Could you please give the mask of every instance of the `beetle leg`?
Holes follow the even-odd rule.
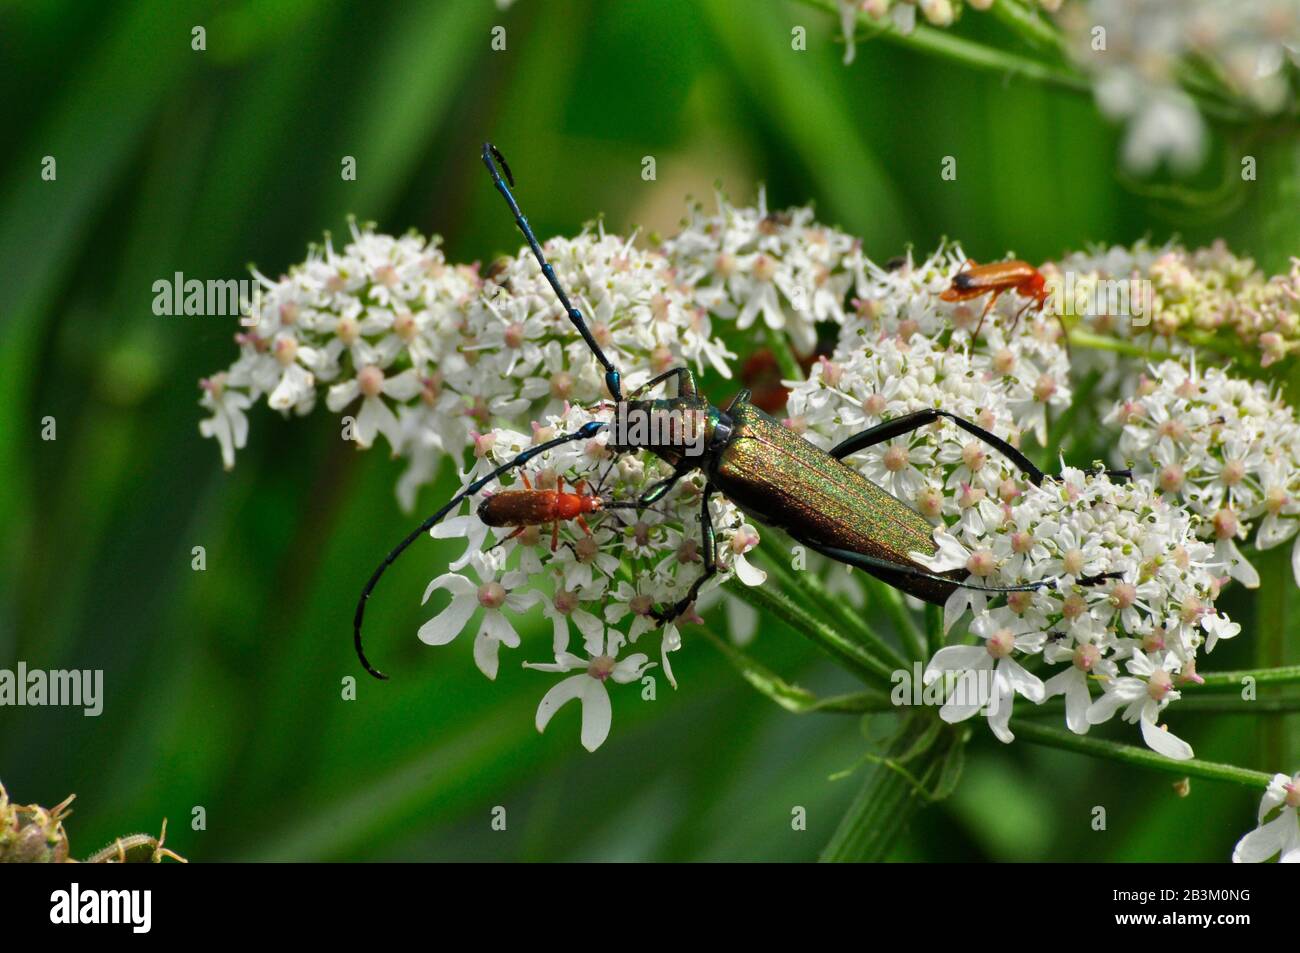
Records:
[[[730,414],[732,410],[737,404],[749,402],[752,395],[752,391],[746,388],[737,393],[728,404],[724,410],[724,413]]]
[[[521,479],[527,489],[531,491],[533,488],[528,476],[526,473],[520,473]]]
[[[377,678],[385,680],[388,676],[374,668],[367,659],[362,648],[362,628],[366,603],[384,572],[412,543],[447,516],[465,499],[477,493],[491,482],[514,469],[521,467],[542,453],[574,441],[591,439],[608,425],[603,422],[591,421],[572,433],[559,436],[526,449],[513,458],[472,483],[453,496],[451,500],[417,527],[389,553],[372,574],[363,589],[358,601],[354,616],[354,644],[358,657],[366,671]]]
[[[698,390],[693,373],[688,367],[684,366],[671,369],[652,378],[629,394],[629,399],[634,399],[651,388],[671,378],[676,377],[678,382],[678,396],[695,398],[698,394]]]
[[[829,451],[832,456],[839,459],[898,436],[915,431],[939,419],[947,419],[969,433],[981,439],[996,449],[1027,475],[1032,483],[1039,486],[1046,475],[1017,448],[991,432],[959,416],[934,408],[929,408],[889,420],[846,439]]]
[[[1003,292],[1003,289],[996,289],[991,295],[983,311],[972,336],[972,342],[978,339],[983,324],[988,314],[995,304]]]
[[[694,467],[682,465],[677,468],[672,475],[654,484],[638,498],[638,507],[648,507],[664,497],[686,473]]]
[[[514,539],[522,534],[529,527],[521,525],[508,535],[498,540],[488,547],[485,552],[493,550],[508,541]]]
[[[652,610],[650,614],[661,625],[672,621],[684,613],[695,601],[702,586],[717,573],[716,556],[716,539],[710,511],[710,499],[714,491],[713,485],[707,485],[703,493],[700,517],[703,572],[692,584],[686,595],[676,603],[666,613]]]

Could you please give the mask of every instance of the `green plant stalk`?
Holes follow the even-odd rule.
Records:
[[[1060,32],[1050,20],[1030,9],[1016,0],[996,0],[990,10],[996,18],[1027,42],[1033,45],[1059,51],[1064,51],[1064,39]]]
[[[861,862],[886,860],[913,816],[934,799],[917,787],[929,783],[941,774],[954,746],[962,744],[954,731],[941,732],[940,740],[917,755],[913,751],[914,738],[903,732],[892,741],[881,759],[890,763],[877,763],[869,772],[820,857],[821,862]],[[894,760],[908,758],[907,768],[903,769]]]
[[[924,611],[924,616],[930,657],[944,646],[945,636],[943,625],[943,607],[926,604]]]
[[[1273,620],[1274,624],[1259,626],[1256,660],[1260,665],[1280,667],[1285,659],[1288,628],[1284,623],[1289,617],[1288,599],[1294,585],[1289,546],[1280,546],[1260,554],[1257,562],[1260,575],[1260,585],[1255,605],[1256,617],[1261,620]],[[1291,742],[1291,719],[1272,719],[1261,728],[1261,763],[1281,768],[1290,765],[1296,753]],[[1300,674],[1300,666],[1295,666],[1296,671]]]
[[[910,646],[915,660],[928,661],[928,655],[925,635],[914,619],[913,614],[907,607],[901,594],[880,580],[867,576],[867,585],[869,597],[883,606],[900,637]]]
[[[1256,699],[1252,701],[1212,694],[1183,696],[1176,704],[1176,712],[1211,712],[1227,715],[1239,714],[1243,715],[1300,713],[1300,695]],[[1022,713],[1025,717],[1049,716],[1058,718],[1062,716],[1065,709],[1064,702],[1059,699],[1052,699],[1040,705],[1025,707]]]
[[[731,593],[761,612],[767,612],[781,619],[868,682],[890,682],[894,668],[870,653],[861,645],[849,639],[793,601],[783,592],[770,588],[748,586],[733,577],[724,584]]]
[[[772,351],[784,380],[803,380],[805,376],[801,365],[785,333],[772,330],[763,325],[760,335],[763,341]]]
[[[752,687],[786,710],[798,714],[820,712],[856,714],[896,710],[887,696],[875,691],[866,691],[850,694],[821,698],[801,687],[788,682],[706,626],[701,629],[704,633]]]
[[[1178,685],[1179,691],[1190,693],[1184,697],[1193,697],[1195,693],[1208,692],[1236,691],[1240,689],[1244,678],[1253,678],[1257,685],[1275,685],[1300,684],[1300,664],[1270,668],[1205,673],[1201,674],[1202,684]],[[1265,593],[1261,586],[1261,596]]]
[[[1017,737],[1033,743],[1066,750],[1182,776],[1227,781],[1260,789],[1266,788],[1272,776],[1267,773],[1225,764],[1204,761],[1196,759],[1174,760],[1144,748],[1083,735],[1077,735],[1070,731],[1030,722],[1015,721],[1012,728]]]
[[[772,543],[765,546],[761,543],[759,549],[771,574],[779,578],[782,589],[802,595],[807,605],[811,605],[828,611],[843,628],[852,634],[875,654],[893,663],[896,668],[906,667],[906,661],[896,648],[883,639],[859,614],[850,610],[843,602],[832,597],[818,577],[810,572],[793,572],[776,552]]]

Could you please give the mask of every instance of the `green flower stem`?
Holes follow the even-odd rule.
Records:
[[[871,691],[821,698],[801,687],[788,682],[707,627],[703,627],[703,632],[752,687],[786,710],[799,714],[819,712],[848,713],[884,712],[897,710],[883,693]]]
[[[929,651],[927,658],[944,647],[945,635],[943,625],[943,607],[930,604],[926,604],[924,611],[925,624],[928,637]]]
[[[779,618],[869,682],[882,681],[889,684],[895,667],[867,651],[865,647],[847,638],[837,630],[796,603],[786,594],[772,587],[750,587],[733,578],[724,584],[731,593],[761,612],[769,613]]]
[[[1189,712],[1211,712],[1228,715],[1236,714],[1247,715],[1300,713],[1300,695],[1260,698],[1252,701],[1212,694],[1199,694],[1184,697],[1174,704],[1176,713]],[[1065,709],[1063,701],[1054,698],[1038,706],[1026,707],[1022,714],[1026,717],[1048,716],[1059,718],[1063,715]]]
[[[1161,361],[1173,357],[1169,352],[1147,348],[1132,342],[1075,327],[1069,331],[1069,341],[1071,345],[1149,360]],[[1244,350],[1209,333],[1189,331],[1178,336],[1197,347],[1208,350],[1249,363],[1252,357]]]
[[[1290,627],[1285,624],[1295,606],[1288,604],[1294,586],[1290,546],[1281,546],[1259,554],[1256,564],[1260,574],[1260,586],[1255,608],[1257,620],[1269,620],[1272,624],[1259,624],[1255,661],[1262,666],[1276,666],[1263,671],[1279,672],[1288,670],[1281,665],[1287,656],[1286,647]],[[1296,753],[1292,742],[1294,721],[1284,718],[1273,720],[1262,726],[1260,755],[1264,764],[1281,766],[1290,764]],[[1300,665],[1290,667],[1300,682]]]
[[[764,324],[761,331],[761,338],[772,352],[776,360],[783,379],[799,381],[803,380],[805,376],[803,369],[785,333],[767,328]]]
[[[996,18],[1032,45],[1049,48],[1058,51],[1064,50],[1064,39],[1060,32],[1050,20],[1016,0],[996,0],[990,10]]]
[[[1217,692],[1240,690],[1243,680],[1248,677],[1255,680],[1256,685],[1300,684],[1300,664],[1273,668],[1205,673],[1201,675],[1204,684],[1178,684],[1179,691],[1190,693],[1186,698],[1196,693],[1211,691]]]
[[[937,738],[920,752],[915,751],[916,738],[903,732],[891,742],[883,757],[870,759],[876,761],[820,857],[821,862],[854,862],[886,860],[913,816],[939,796],[927,793],[927,788],[941,788],[954,760],[960,766],[962,740],[950,729],[941,732]]]
[[[867,39],[878,37],[912,50],[945,59],[975,69],[1007,76],[1016,76],[1086,95],[1092,96],[1092,85],[1087,76],[1069,65],[1053,64],[967,39],[949,30],[918,24],[907,34],[900,33],[890,21],[878,22],[863,11],[857,14],[857,22],[867,29]],[[1204,115],[1228,122],[1245,122],[1252,118],[1251,113],[1236,105],[1208,98],[1194,90],[1185,90],[1196,102]],[[800,0],[806,5],[839,17],[839,10],[835,0]]]
[[[885,640],[857,613],[852,610],[844,600],[833,597],[816,574],[808,571],[797,572],[789,568],[772,544],[759,547],[769,572],[779,580],[780,587],[788,593],[800,593],[805,604],[826,611],[846,631],[877,655],[893,664],[895,668],[907,668],[907,661],[897,649]]]
[[[884,608],[894,627],[900,636],[911,649],[913,658],[925,662],[929,657],[925,634],[916,623],[913,613],[909,610],[900,592],[880,580],[866,576],[869,597]]]
[[[1229,765],[1192,759],[1188,760],[1173,760],[1148,749],[1074,733],[1068,730],[1025,721],[1017,721],[1011,726],[1016,736],[1032,743],[1058,748],[1183,776],[1233,782],[1260,789],[1266,788],[1272,776],[1267,773]]]

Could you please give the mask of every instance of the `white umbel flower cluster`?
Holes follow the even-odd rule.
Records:
[[[945,421],[858,453],[848,461],[932,522],[939,550],[929,566],[987,587],[1045,581],[1039,590],[994,596],[961,587],[944,609],[954,639],[968,629],[980,644],[950,646],[931,659],[930,677],[957,670],[988,671],[1001,704],[989,717],[997,736],[1010,740],[1011,699],[1065,695],[1067,724],[1079,733],[1119,712],[1138,725],[1151,748],[1183,758],[1191,749],[1160,725],[1161,712],[1196,675],[1198,655],[1239,630],[1213,606],[1224,579],[1250,580],[1239,545],[1253,520],[1259,547],[1296,536],[1296,422],[1281,401],[1216,369],[1196,376],[1176,362],[1157,370],[1115,420],[1124,426],[1121,455],[1134,458],[1136,479],[1126,484],[1070,467],[1035,488],[996,449]],[[983,300],[952,304],[939,297],[966,263],[958,245],[880,266],[863,256],[859,240],[817,222],[807,207],[772,213],[761,199],[755,208],[720,203],[712,216],[696,211],[680,234],[648,250],[596,228],[545,245],[556,272],[632,391],[652,376],[681,364],[727,377],[735,356],[719,332],[748,343],[761,323],[770,338],[806,353],[830,332],[836,346],[814,358],[807,380],[791,381],[785,423],[822,447],[908,412],[935,407],[971,420],[1017,446],[1046,448],[1052,426],[1077,409],[1059,320],[1006,293],[975,337]],[[527,249],[481,272],[447,262],[437,242],[356,227],[343,249],[328,241],[277,282],[266,278],[233,366],[201,382],[202,433],[217,440],[227,467],[248,439],[248,408],[261,400],[283,415],[308,413],[321,403],[343,417],[344,435],[362,449],[381,441],[409,463],[397,490],[408,509],[446,456],[466,463],[461,485],[476,481],[527,448],[611,414],[600,367],[573,329]],[[539,728],[564,701],[581,701],[584,743],[593,748],[609,733],[608,689],[659,672],[675,684],[669,657],[682,643],[677,625],[657,626],[652,612],[683,597],[701,571],[699,516],[703,477],[690,475],[650,510],[629,505],[670,469],[649,453],[610,455],[603,435],[551,450],[488,488],[432,530],[435,537],[465,539],[464,554],[431,582],[425,600],[440,594],[418,636],[429,645],[468,641],[477,667],[494,678],[504,650],[520,648],[519,615],[539,609],[551,623],[551,646],[531,667],[568,676],[538,711]],[[534,487],[600,494],[604,509],[552,527],[488,528],[475,513],[478,498],[522,485],[525,474]],[[753,586],[765,577],[747,558],[759,535],[733,505],[716,494],[710,503],[721,572],[705,594],[733,575]],[[1166,484],[1167,441],[1177,437],[1185,471],[1179,488]],[[1164,252],[1131,250],[1115,268],[1154,268]],[[1171,415],[1189,429],[1185,435],[1159,432]],[[953,703],[944,717],[974,714]]]
[[[1145,477],[1121,484],[1071,467],[1036,488],[993,448],[947,421],[870,448],[846,461],[912,505],[936,525],[937,556],[913,555],[935,572],[965,571],[967,581],[982,586],[1014,586],[1045,580],[1050,583],[1037,591],[994,595],[958,587],[945,607],[945,627],[950,630],[970,611],[981,646],[951,646],[936,653],[927,670],[928,680],[953,671],[991,671],[997,698],[988,708],[992,731],[1008,742],[1013,693],[1038,703],[1053,695],[1066,695],[1066,724],[1080,734],[1122,710],[1126,720],[1138,723],[1149,746],[1172,757],[1191,758],[1191,748],[1157,724],[1157,716],[1176,698],[1179,679],[1194,679],[1197,653],[1240,629],[1212,607],[1219,588],[1214,546],[1197,539],[1189,512],[1165,501]],[[915,333],[905,343],[898,334],[875,342],[871,350],[843,346],[853,357],[843,363],[823,361],[805,382],[792,382],[791,417],[813,441],[828,447],[865,428],[923,408],[935,407],[972,420],[1015,444],[1023,426],[1036,425],[1039,401],[1025,398],[1023,377],[1039,373],[1028,353],[1039,346],[1032,337],[993,342],[996,352],[1008,351],[1005,372],[989,356],[941,348]],[[948,703],[941,714],[952,721],[969,717],[985,706]],[[1026,658],[1036,658],[1041,677],[1023,666]],[[879,299],[886,314],[904,305]],[[1033,369],[1026,375],[1011,372],[1022,364]]]
[[[1240,380],[1213,366],[1198,369],[1195,362],[1168,361],[1153,366],[1139,380],[1134,394],[1116,406],[1107,420],[1123,426],[1117,454],[1152,474],[1152,482],[1168,498],[1182,504],[1199,517],[1198,535],[1214,542],[1217,559],[1237,581],[1250,588],[1259,586],[1259,575],[1237,546],[1252,536],[1258,550],[1270,549],[1296,537],[1291,560],[1300,586],[1300,423],[1293,409],[1263,383]]]
[[[1148,173],[1163,161],[1184,172],[1197,168],[1205,152],[1208,131],[1195,101],[1179,82],[1193,70],[1192,59],[1206,64],[1231,93],[1262,114],[1277,114],[1288,102],[1294,65],[1300,61],[1300,12],[1291,0],[1124,0],[1089,0],[1065,5],[1060,18],[1076,62],[1092,76],[1095,97],[1101,112],[1126,124],[1122,153],[1125,164],[1135,172]]]

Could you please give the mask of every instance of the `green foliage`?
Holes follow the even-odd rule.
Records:
[[[203,278],[242,277],[250,259],[272,276],[304,257],[306,245],[353,214],[391,231],[441,232],[452,260],[485,259],[518,243],[477,162],[477,144],[491,137],[528,173],[520,184],[538,233],[572,232],[602,213],[609,228],[671,230],[689,192],[706,201],[715,179],[742,201],[764,180],[773,206],[816,199],[821,217],[862,236],[877,259],[959,236],[971,255],[1044,258],[1091,241],[1219,237],[1275,269],[1296,251],[1296,142],[1260,142],[1262,185],[1214,220],[1132,190],[1113,173],[1116,136],[1080,95],[975,73],[892,46],[866,44],[852,68],[841,66],[836,23],[816,10],[764,0],[666,0],[653,4],[521,1],[503,14],[488,0],[367,5],[249,0],[236,4],[140,2],[87,6],[69,1],[0,7],[2,86],[13,93],[0,174],[0,469],[7,485],[0,495],[0,665],[104,669],[107,702],[100,718],[65,709],[0,709],[0,771],[13,789],[42,804],[79,792],[78,836],[92,844],[170,816],[172,846],[191,859],[816,859],[863,780],[828,781],[863,752],[855,717],[790,714],[751,689],[704,637],[689,638],[674,664],[682,689],[618,710],[613,738],[594,756],[577,746],[577,711],[563,711],[545,737],[532,730],[532,713],[548,682],[508,664],[494,686],[474,671],[467,653],[433,652],[417,643],[418,595],[458,547],[426,541],[383,581],[367,622],[393,682],[360,681],[349,633],[354,598],[371,567],[412,524],[392,497],[397,466],[376,453],[358,458],[326,417],[284,424],[259,407],[249,447],[233,474],[222,473],[216,446],[198,436],[195,380],[232,358],[232,319],[152,315],[152,283],[177,271]],[[914,818],[895,855],[912,859],[1172,857],[1219,861],[1250,820],[1258,795],[1201,780],[1175,809],[1152,811],[1143,797],[1168,782],[1121,765],[980,740],[965,754],[972,786]],[[772,620],[759,634],[751,679],[780,671],[794,700],[855,690],[815,648]],[[1207,759],[1236,760],[1255,743],[1255,719],[1242,717],[1187,732]],[[1116,804],[1108,834],[1091,831],[1087,807],[1106,795]],[[917,775],[947,786],[946,746],[936,745]],[[1225,668],[1255,663],[1246,637],[1215,656]],[[490,51],[489,29],[506,24],[508,52]],[[808,27],[809,51],[790,51],[792,25]],[[958,181],[939,180],[942,156],[958,157]],[[658,182],[640,180],[642,156],[657,156]],[[889,794],[902,805],[913,789],[894,773]],[[357,157],[356,182],[339,178],[342,156]],[[192,25],[207,27],[207,51],[191,50]],[[57,418],[57,441],[39,439],[43,416]],[[58,158],[57,181],[39,177],[44,155]],[[489,827],[495,805],[508,808],[507,831]],[[807,831],[791,830],[791,807],[807,809]],[[344,677],[358,677],[357,701],[341,700]],[[451,493],[450,471],[420,508]],[[205,546],[207,570],[191,570],[191,548]],[[206,830],[185,822],[203,806]]]

